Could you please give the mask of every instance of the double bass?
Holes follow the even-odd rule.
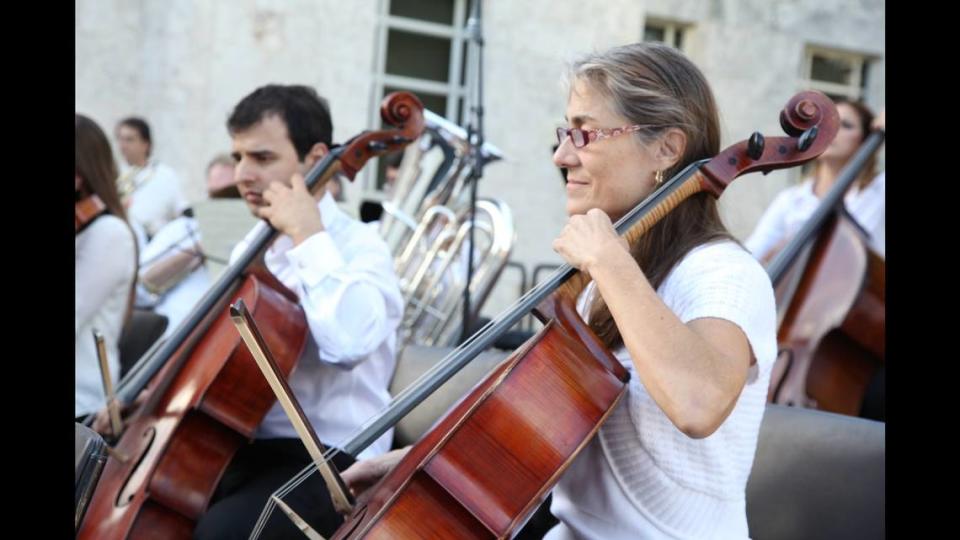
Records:
[[[629,374],[578,315],[574,303],[590,278],[566,264],[472,337],[401,394],[359,434],[343,446],[343,451],[356,455],[531,310],[545,324],[539,332],[493,370],[407,453],[394,469],[363,494],[334,538],[505,538],[521,527],[626,393]],[[705,192],[718,198],[732,180],[743,174],[795,166],[819,156],[838,130],[838,114],[831,100],[819,92],[805,92],[793,97],[781,113],[781,125],[790,136],[765,139],[759,132],[711,158],[694,162],[669,180],[614,225],[631,245],[686,198]]]
[[[885,260],[870,249],[868,235],[843,207],[844,196],[869,158],[883,142],[884,131],[875,131],[864,142],[842,171],[815,211],[800,230],[771,260],[767,270],[775,287],[778,310],[778,357],[772,372],[768,401],[784,405],[808,407],[854,416],[860,414],[864,398],[875,375],[885,362]]]
[[[104,468],[76,538],[81,539],[161,538],[165,539],[190,538],[197,520],[203,513],[225,469],[240,446],[252,438],[260,422],[276,400],[229,318],[228,304],[242,298],[260,324],[263,335],[285,376],[291,372],[306,342],[308,330],[305,317],[293,294],[265,269],[261,257],[278,233],[266,221],[256,224],[255,237],[246,251],[227,269],[168,340],[149,351],[118,386],[117,397],[123,403],[131,403],[146,387],[150,395],[131,419]],[[314,193],[337,172],[352,179],[370,158],[396,150],[417,139],[423,128],[422,103],[412,94],[397,91],[385,97],[381,107],[381,118],[396,129],[361,133],[343,145],[334,148],[305,175],[307,189]]]

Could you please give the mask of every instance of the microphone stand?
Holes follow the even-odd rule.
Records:
[[[472,0],[472,13],[467,21],[466,30],[471,54],[468,57],[469,73],[474,74],[473,83],[474,99],[470,100],[471,104],[470,111],[474,113],[467,127],[467,135],[473,162],[470,177],[470,223],[467,262],[467,275],[463,298],[463,308],[461,342],[465,341],[471,334],[472,321],[470,306],[470,289],[473,273],[474,235],[476,219],[476,206],[477,186],[482,174],[484,163],[482,152],[484,141],[483,123],[482,78],[482,50],[484,42],[482,35],[481,18],[481,8],[482,0]]]

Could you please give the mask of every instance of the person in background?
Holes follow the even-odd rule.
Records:
[[[98,355],[92,331],[97,329],[104,337],[111,379],[117,382],[120,371],[118,344],[123,328],[131,313],[135,278],[137,270],[137,247],[116,187],[116,167],[107,136],[93,120],[81,114],[75,114],[75,190],[77,201],[96,195],[106,207],[106,211],[78,228],[75,240],[75,414],[77,421],[105,406],[105,398]]]

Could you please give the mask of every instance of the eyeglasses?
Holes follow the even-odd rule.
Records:
[[[606,129],[602,128],[598,129],[586,130],[578,128],[570,128],[558,127],[556,131],[558,142],[561,146],[569,135],[576,148],[582,148],[590,142],[596,141],[627,133],[635,132],[648,127],[660,127],[656,125],[633,125],[623,127]]]

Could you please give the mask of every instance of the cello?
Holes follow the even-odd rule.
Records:
[[[629,374],[578,315],[574,303],[590,278],[566,264],[472,337],[401,394],[361,432],[343,446],[343,451],[356,455],[531,310],[545,325],[539,332],[505,360],[416,443],[395,468],[364,493],[334,538],[506,538],[519,528],[543,500],[557,480],[593,436],[626,392]],[[838,129],[838,115],[832,102],[820,92],[803,92],[790,100],[781,114],[781,125],[790,136],[766,139],[758,133],[711,158],[694,162],[670,179],[615,224],[617,232],[633,244],[660,219],[687,198],[704,191],[717,198],[732,180],[745,173],[791,167],[810,160],[822,153]]]
[[[772,370],[768,401],[789,406],[811,407],[847,415],[858,415],[871,381],[885,361],[885,261],[869,248],[867,234],[843,207],[844,196],[869,158],[884,141],[884,132],[878,129],[869,136],[844,168],[814,213],[795,236],[771,260],[767,270],[774,285],[778,310],[778,338],[779,354]]]
[[[266,222],[257,223],[255,238],[237,260],[229,266],[171,337],[144,356],[118,386],[118,400],[128,404],[146,387],[150,396],[134,415],[105,466],[76,538],[190,538],[197,520],[205,510],[221,476],[238,448],[249,440],[276,399],[230,321],[227,305],[242,298],[256,318],[284,376],[292,371],[307,339],[306,319],[293,294],[266,270],[261,257],[278,233]],[[352,179],[370,158],[399,149],[417,138],[423,128],[422,105],[414,95],[400,91],[386,96],[381,107],[381,119],[397,129],[362,133],[328,153],[306,173],[305,182],[309,191],[316,192],[337,172]]]

